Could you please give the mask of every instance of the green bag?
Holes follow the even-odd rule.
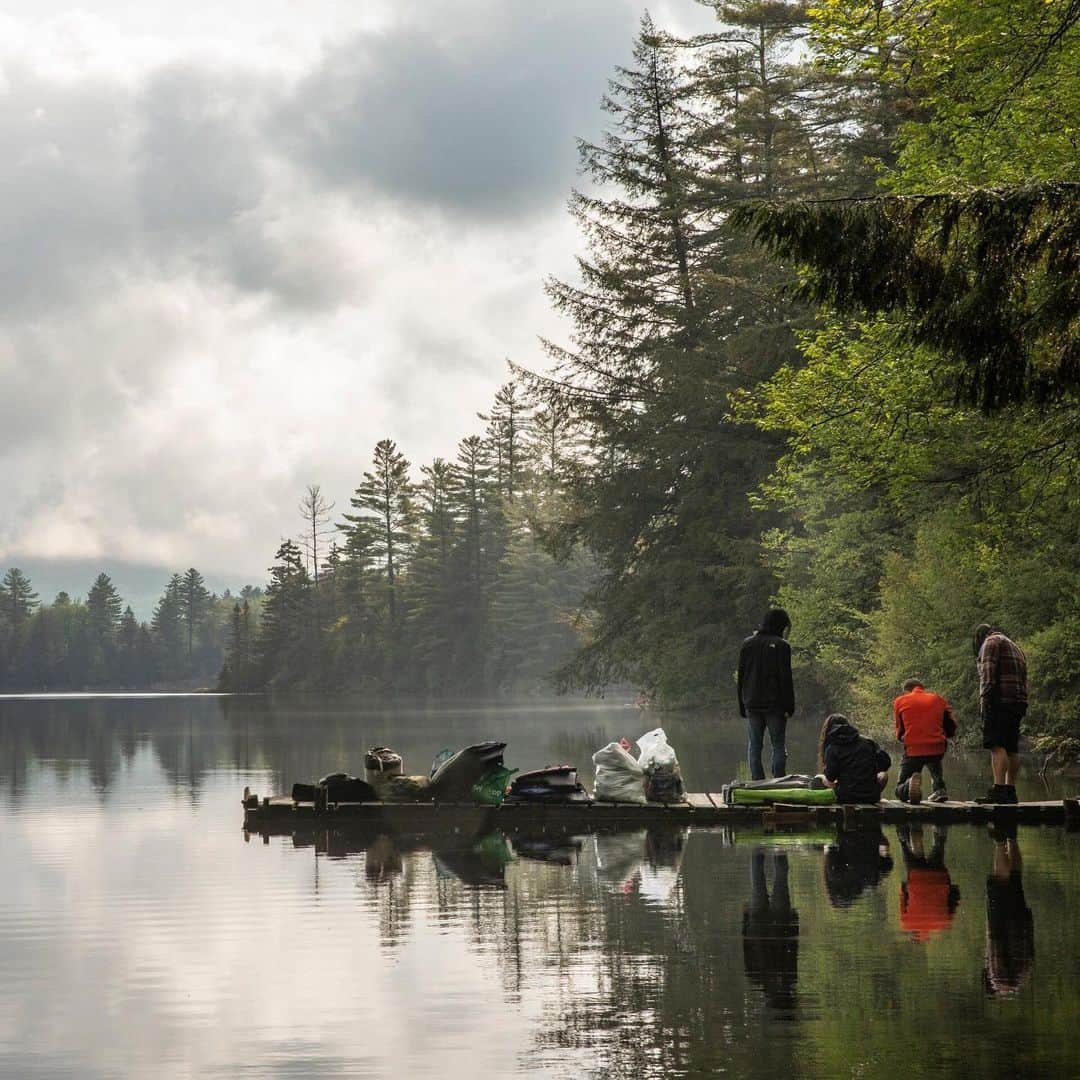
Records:
[[[835,792],[830,788],[818,789],[802,788],[780,789],[775,788],[758,789],[734,787],[731,791],[731,803],[735,805],[766,805],[777,803],[804,805],[832,805],[836,802]]]
[[[494,765],[486,771],[483,775],[471,788],[471,796],[474,802],[484,805],[495,806],[500,806],[504,799],[508,780],[519,769],[509,769],[501,765]]]

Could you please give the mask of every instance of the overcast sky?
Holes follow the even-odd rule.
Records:
[[[578,240],[564,206],[576,176],[575,135],[595,136],[602,122],[597,103],[613,65],[626,60],[643,6],[628,0],[209,0],[93,0],[76,9],[63,0],[7,0],[0,23],[0,569],[23,559],[124,561],[172,569],[191,565],[241,582],[262,581],[279,538],[299,531],[296,505],[306,483],[320,483],[343,509],[379,438],[391,436],[416,465],[454,450],[505,377],[505,358],[541,367],[537,335],[565,337],[541,290],[545,274],[570,275]],[[706,25],[708,13],[689,0],[651,5],[654,20],[677,30]]]

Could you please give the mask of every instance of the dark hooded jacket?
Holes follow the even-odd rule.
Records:
[[[838,803],[879,803],[881,794],[876,775],[891,766],[891,757],[871,739],[861,736],[851,724],[844,721],[829,729],[825,739],[823,756],[825,777],[835,783],[835,792]]]
[[[794,693],[791,668],[791,650],[781,634],[789,623],[786,613],[778,609],[768,613],[760,629],[743,642],[740,653],[737,686],[740,715],[745,717],[748,710],[779,710],[789,716],[794,713]]]

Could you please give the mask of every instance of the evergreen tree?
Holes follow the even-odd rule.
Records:
[[[14,633],[27,621],[38,605],[38,595],[33,589],[30,581],[19,568],[12,567],[5,574],[0,585],[0,616],[6,621],[9,632]]]
[[[115,638],[119,627],[123,603],[108,575],[100,572],[87,596],[87,609],[91,630],[96,639],[100,641],[111,640]]]
[[[254,689],[255,673],[252,669],[252,633],[250,608],[247,599],[234,603],[231,611],[229,644],[225,662],[219,681],[220,689],[233,692]]]
[[[455,581],[452,559],[457,527],[452,508],[453,468],[444,460],[438,457],[431,465],[420,467],[423,479],[419,487],[421,537],[416,546],[409,573],[409,635],[418,671],[423,672],[429,689],[443,689],[449,677],[452,658],[450,638],[454,631]]]
[[[561,520],[548,537],[558,551],[582,542],[598,557],[603,574],[587,598],[589,640],[564,673],[565,684],[594,687],[629,678],[669,700],[717,693],[715,672],[734,667],[734,646],[768,600],[772,582],[760,563],[759,522],[746,496],[766,474],[776,443],[731,421],[732,396],[797,356],[793,332],[801,313],[779,295],[784,278],[726,222],[732,204],[764,191],[783,193],[814,167],[815,147],[807,124],[800,130],[792,96],[780,92],[791,83],[799,34],[776,13],[787,4],[726,4],[723,15],[745,21],[701,47],[717,51],[712,80],[680,69],[676,44],[662,38],[646,18],[629,68],[619,70],[603,105],[614,120],[602,143],[580,145],[584,170],[601,184],[597,194],[575,194],[570,207],[590,246],[580,263],[582,285],[552,282],[548,288],[555,305],[573,324],[572,348],[549,348],[557,364],[555,380],[532,380],[534,389],[573,408],[585,426],[589,453],[574,464]]]
[[[130,687],[138,686],[143,682],[144,676],[140,670],[138,650],[139,642],[139,624],[130,605],[125,607],[119,621],[116,638],[117,642],[117,670],[123,685]]]
[[[211,599],[211,595],[201,574],[194,568],[189,568],[183,576],[180,592],[181,605],[180,614],[186,641],[186,650],[189,661],[192,656],[195,636],[207,618]]]
[[[312,583],[306,569],[301,549],[292,540],[284,540],[275,554],[275,563],[270,569],[270,580],[263,605],[258,643],[259,682],[264,685],[280,681],[304,686],[310,676],[314,636],[311,623]]]
[[[374,557],[380,560],[385,581],[385,593],[391,627],[396,623],[398,612],[397,578],[406,565],[411,547],[414,516],[412,486],[409,479],[409,463],[391,439],[382,439],[375,447],[372,471],[365,472],[363,481],[350,501],[357,514],[345,515],[347,534],[360,533],[359,544]]]
[[[493,463],[496,489],[510,504],[524,482],[522,474],[526,464],[524,451],[525,435],[528,422],[528,403],[522,399],[521,387],[517,382],[512,381],[503,385],[497,392],[490,412],[478,414],[480,419],[487,422],[487,445],[489,457]]]
[[[152,616],[151,627],[160,661],[161,673],[167,679],[179,678],[185,670],[184,657],[184,600],[183,595],[184,581],[180,574],[173,574],[155,608]]]

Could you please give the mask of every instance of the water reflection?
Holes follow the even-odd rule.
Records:
[[[838,826],[835,841],[826,848],[824,874],[827,895],[833,906],[841,908],[852,906],[867,890],[875,889],[894,867],[889,844],[879,824],[847,828]]]
[[[584,757],[596,745],[646,725],[636,711],[521,706],[379,711],[345,701],[288,706],[175,701],[50,703],[45,710],[0,703],[0,964],[0,1076],[355,1075],[440,1078],[532,1074],[546,1077],[849,1076],[1080,1075],[1080,904],[1080,837],[1053,829],[893,829],[766,837],[759,828],[646,830],[572,835],[550,828],[478,834],[481,814],[426,833],[352,827],[242,836],[239,794],[246,783],[264,792],[339,766],[353,772],[368,745],[395,745],[411,770],[442,747],[495,735],[508,737],[516,767]],[[685,767],[708,783],[742,752],[743,732],[681,718],[669,727]],[[1034,968],[1033,910],[1044,936]]]
[[[795,1006],[798,963],[799,916],[792,906],[789,885],[788,854],[782,850],[769,850],[759,846],[753,852],[750,871],[751,898],[743,913],[743,952],[746,977],[762,989],[769,1004],[775,1009],[790,1010]],[[766,881],[766,862],[770,855],[773,868],[773,882],[771,895]]]
[[[1034,928],[1032,912],[1025,899],[1022,877],[1023,866],[1016,824],[996,824],[993,828],[993,847],[992,868],[986,884],[986,958],[984,970],[984,986],[989,995],[1015,995],[1030,975],[1034,959]]]
[[[950,928],[960,899],[959,889],[952,881],[945,864],[946,827],[932,825],[930,846],[928,851],[924,826],[898,826],[897,832],[905,868],[905,879],[900,886],[900,926],[915,942],[927,942],[933,934],[942,932]]]

